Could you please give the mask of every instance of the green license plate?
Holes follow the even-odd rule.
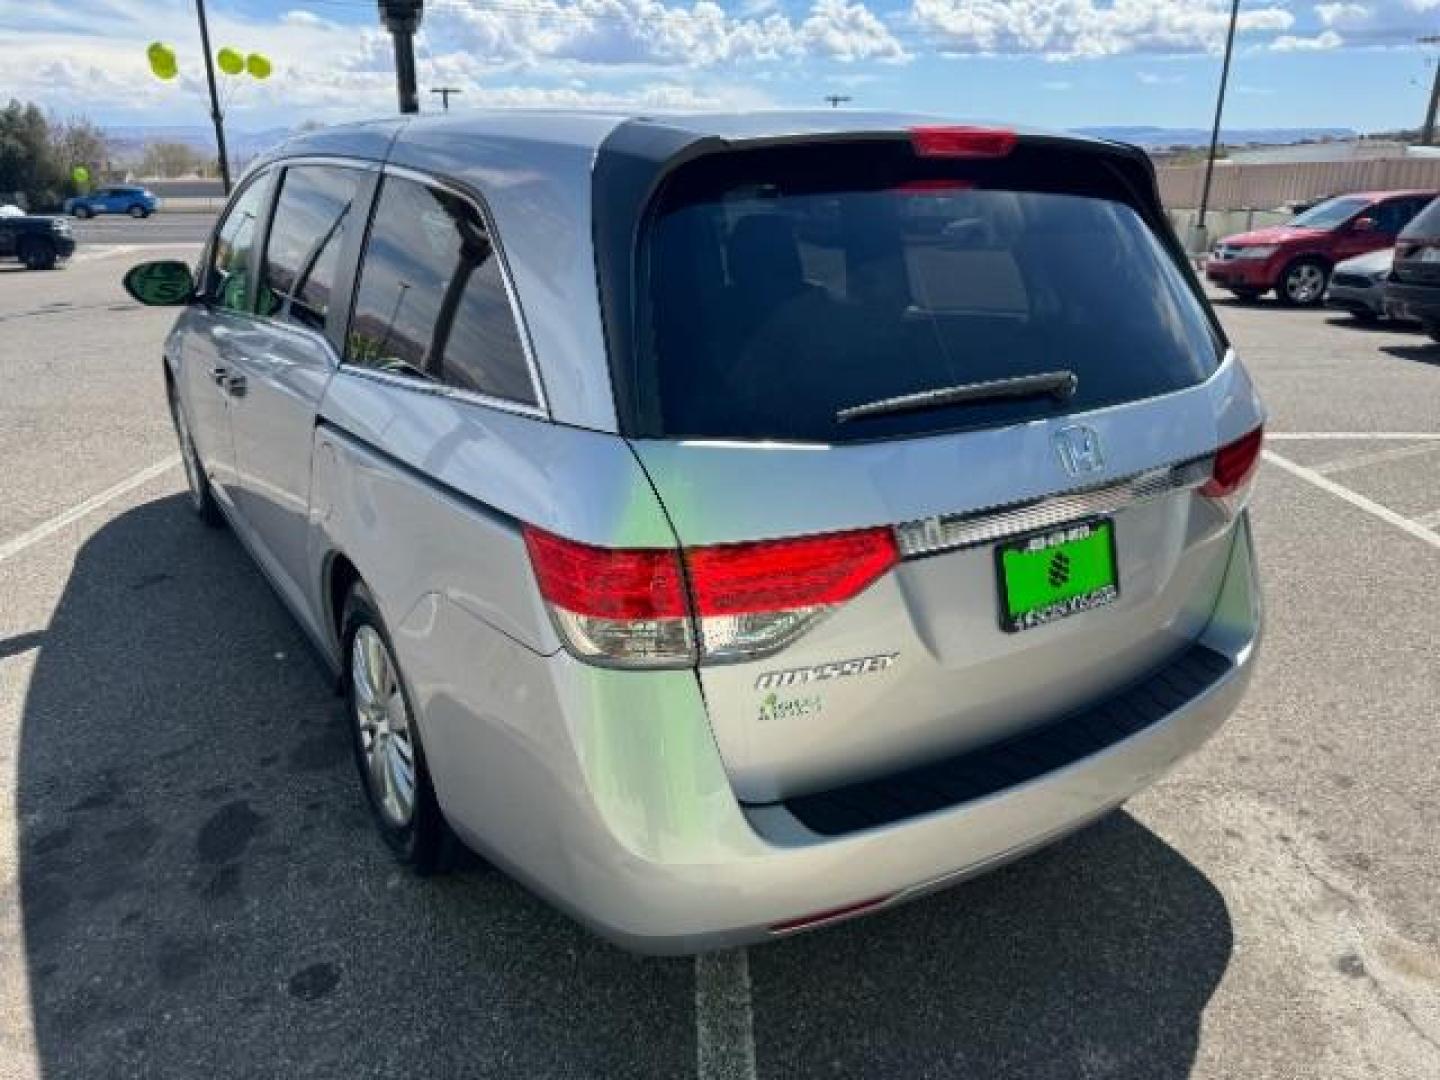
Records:
[[[1114,602],[1119,596],[1113,521],[1103,519],[1075,524],[1000,544],[996,548],[1000,601],[1000,625],[1005,632],[1015,633]]]

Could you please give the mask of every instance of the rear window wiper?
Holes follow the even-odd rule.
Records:
[[[836,422],[841,423],[902,413],[940,408],[954,405],[1046,396],[1064,400],[1074,395],[1078,385],[1078,377],[1072,371],[1062,370],[965,384],[928,390],[874,401],[841,409],[835,415]]]

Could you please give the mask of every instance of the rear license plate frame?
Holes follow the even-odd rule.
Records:
[[[1018,633],[1056,622],[1069,616],[1115,603],[1120,598],[1120,581],[1114,517],[1094,517],[1060,526],[1030,532],[995,544],[994,555],[996,573],[999,626],[1006,633]],[[1016,611],[1011,604],[1011,582],[1007,571],[1006,552],[1028,555],[1068,548],[1073,555],[1075,545],[1095,543],[1097,532],[1105,535],[1105,550],[1108,555],[1109,580],[1092,587]]]

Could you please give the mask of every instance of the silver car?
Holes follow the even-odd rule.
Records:
[[[462,842],[610,939],[643,952],[680,953],[769,939],[891,906],[999,865],[1104,815],[1200,746],[1236,706],[1253,668],[1262,615],[1246,503],[1259,455],[1263,409],[1166,223],[1145,154],[1117,144],[909,117],[828,112],[647,117],[511,112],[372,123],[302,135],[253,166],[229,202],[195,276],[183,263],[144,263],[126,277],[133,296],[183,307],[164,349],[164,373],[195,509],[207,523],[228,522],[332,667],[348,699],[358,771],[379,831],[404,863],[431,872]]]
[[[1395,250],[1393,246],[1342,261],[1336,266],[1331,276],[1325,297],[1328,306],[1348,312],[1361,322],[1375,322],[1384,317],[1384,290],[1391,273]]]

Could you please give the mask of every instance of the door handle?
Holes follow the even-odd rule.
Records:
[[[224,393],[231,396],[244,396],[246,389],[246,379],[244,375],[232,373],[229,368],[222,365],[218,365],[211,368],[210,373],[211,377]]]

